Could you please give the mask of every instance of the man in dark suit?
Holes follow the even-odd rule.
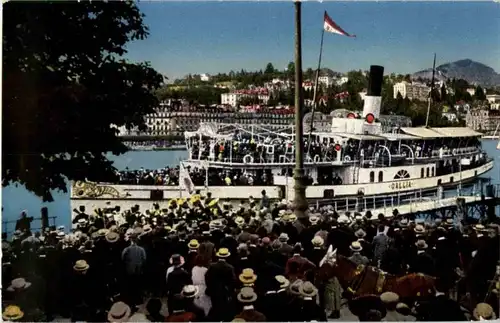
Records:
[[[279,249],[280,253],[286,256],[288,258],[287,259],[291,256],[293,251],[293,247],[292,246],[288,244],[289,238],[288,234],[286,233],[281,233],[279,237],[278,236],[278,240],[281,244],[281,246]]]
[[[417,313],[416,317],[418,321],[467,321],[467,319],[459,304],[448,297],[442,292],[443,288],[442,283],[438,278],[435,287],[437,291],[435,297],[426,302],[418,303],[415,308]]]
[[[433,276],[435,275],[435,264],[434,260],[430,254],[426,251],[428,247],[427,243],[423,240],[418,240],[415,244],[417,248],[417,253],[414,258],[411,264],[410,269],[413,273],[420,273]]]
[[[171,258],[170,263],[173,265],[167,270],[166,281],[166,288],[169,305],[173,302],[173,298],[177,296],[182,292],[183,288],[187,285],[192,284],[191,274],[186,271],[183,267],[184,263],[184,258],[178,254],[174,254]]]
[[[295,244],[293,251],[293,255],[287,262],[285,269],[285,276],[286,276],[293,280],[298,279],[304,279],[306,273],[316,268],[314,264],[306,258],[301,256],[303,250],[301,244]]]
[[[212,304],[212,308],[209,314],[210,321],[225,321],[232,320],[234,316],[232,311],[228,310],[233,300],[233,296],[237,281],[233,266],[226,262],[226,260],[230,255],[228,248],[221,248],[216,254],[218,261],[210,265],[206,273],[205,278],[207,287],[206,294],[211,298]]]
[[[389,248],[389,238],[386,233],[386,227],[382,225],[379,225],[377,234],[373,239],[372,245],[373,249],[373,257],[372,262],[373,260],[374,265],[379,266],[381,262],[384,258],[386,253]]]

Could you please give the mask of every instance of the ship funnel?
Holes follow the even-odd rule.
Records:
[[[384,68],[383,66],[374,65],[370,66],[370,71],[368,85],[368,90],[364,100],[363,117],[366,123],[371,124],[380,117],[381,99],[381,94],[383,78]]]

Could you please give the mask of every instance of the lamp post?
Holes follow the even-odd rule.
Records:
[[[308,215],[306,213],[308,206],[305,194],[305,181],[303,159],[303,152],[304,148],[303,139],[303,116],[304,112],[303,107],[304,102],[303,98],[302,83],[303,76],[302,73],[302,59],[301,36],[301,4],[300,0],[295,0],[295,156],[294,181],[294,211],[298,219],[302,222],[308,219]]]

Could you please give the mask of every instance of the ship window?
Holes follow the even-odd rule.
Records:
[[[383,172],[381,171],[379,171],[378,178],[378,182],[383,182]]]
[[[450,178],[450,183],[453,183],[454,182],[454,178],[452,175]]]
[[[405,170],[402,170],[398,171],[394,177],[394,179],[405,179],[410,178],[410,174]]]
[[[334,196],[334,190],[332,189],[326,189],[328,190],[324,190],[324,198],[333,198]]]
[[[373,183],[374,181],[374,171],[371,171],[370,174],[370,182]]]
[[[440,178],[437,182],[437,184],[439,187],[442,183],[442,181]]]
[[[431,167],[431,177],[434,177],[435,176],[434,171],[434,167]]]
[[[477,176],[477,169],[474,174],[476,174],[473,176]]]
[[[429,177],[430,173],[429,167],[427,167],[426,170],[426,177]]]
[[[424,168],[421,168],[421,178],[425,177],[424,176]]]

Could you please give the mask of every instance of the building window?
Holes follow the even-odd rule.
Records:
[[[450,183],[453,183],[454,182],[454,178],[452,175],[450,178]]]
[[[371,171],[370,174],[370,182],[373,183],[374,181],[374,171]]]
[[[426,170],[426,177],[429,177],[430,173],[429,171],[429,167],[427,167]]]
[[[434,171],[434,167],[431,167],[431,177],[434,177],[435,175]]]
[[[378,176],[378,182],[383,182],[383,172],[381,171],[379,171]]]
[[[424,168],[421,168],[421,178],[425,177],[424,176]]]

